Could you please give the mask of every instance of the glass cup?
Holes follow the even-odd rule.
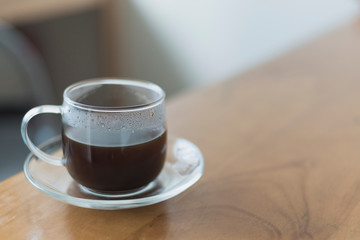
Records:
[[[166,118],[164,101],[166,93],[158,86],[149,82],[113,79],[99,79],[79,82],[67,87],[63,95],[63,102],[61,106],[46,105],[36,107],[27,112],[22,121],[21,131],[24,142],[33,153],[40,159],[50,164],[65,166],[73,179],[87,192],[97,195],[137,191],[143,188],[156,179],[164,165],[167,143],[167,137]],[[27,132],[29,121],[35,116],[42,113],[55,113],[61,115],[62,123],[62,132],[63,158],[50,155],[42,151],[32,143]]]

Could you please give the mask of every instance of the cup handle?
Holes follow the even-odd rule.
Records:
[[[42,151],[37,147],[35,146],[31,140],[28,135],[27,128],[28,130],[28,125],[31,119],[38,114],[47,113],[61,114],[61,106],[49,105],[44,105],[42,106],[34,107],[26,113],[22,121],[21,128],[21,134],[23,139],[25,143],[31,151],[34,154],[40,159],[50,164],[61,166],[65,165],[65,161],[63,158],[55,156],[50,155]]]

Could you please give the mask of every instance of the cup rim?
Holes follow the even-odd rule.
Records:
[[[138,80],[125,79],[113,78],[97,78],[95,79],[91,79],[77,82],[69,86],[64,90],[63,97],[64,102],[65,102],[71,106],[85,110],[96,112],[123,112],[144,110],[150,108],[154,107],[164,101],[166,95],[164,91],[161,87],[154,83],[146,81]],[[158,93],[159,97],[154,99],[154,100],[147,103],[131,106],[110,107],[102,106],[97,106],[85,104],[76,101],[71,99],[68,95],[70,91],[74,90],[81,87],[95,85],[99,85],[102,84],[111,84],[122,85],[135,86],[145,88]]]

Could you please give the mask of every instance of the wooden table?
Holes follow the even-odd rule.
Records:
[[[231,80],[212,87],[187,93],[168,101],[169,133],[187,138],[197,144],[203,152],[206,161],[205,174],[196,185],[173,199],[151,206],[128,210],[104,211],[85,209],[64,204],[42,193],[29,184],[22,173],[16,175],[0,184],[0,239],[299,239],[360,239],[360,41],[360,20],[267,64]]]

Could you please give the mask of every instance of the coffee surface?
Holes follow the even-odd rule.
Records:
[[[63,150],[66,161],[66,167],[71,175],[77,182],[86,187],[97,190],[106,191],[124,191],[139,188],[149,183],[155,179],[161,171],[164,164],[166,152],[166,142],[167,134],[165,130],[162,134],[149,141],[143,142],[139,144],[114,146],[98,145],[94,145],[77,141],[69,137],[64,133],[62,134],[63,142]]]

